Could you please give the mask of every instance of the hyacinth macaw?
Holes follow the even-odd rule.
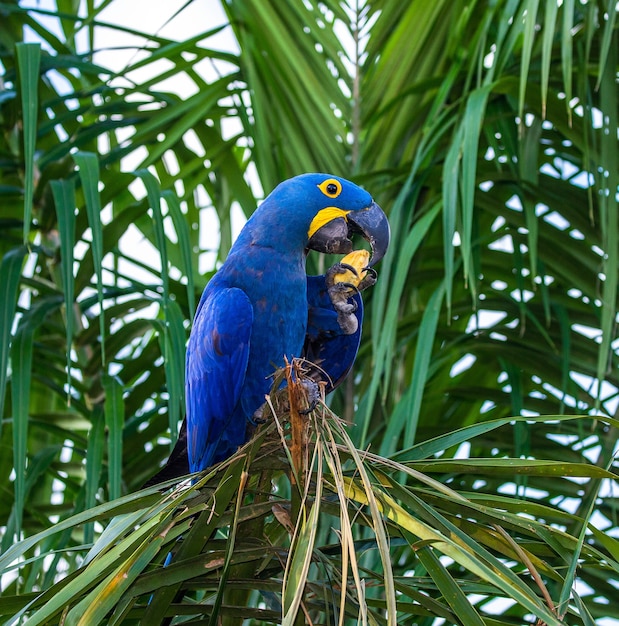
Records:
[[[369,241],[372,251],[368,266],[374,266],[385,254],[390,235],[387,217],[367,192],[349,181],[331,175],[314,173],[295,177],[280,184],[263,202],[247,222],[230,251],[229,256],[205,288],[197,309],[187,349],[186,364],[186,419],[167,465],[148,484],[204,469],[230,456],[247,440],[248,424],[253,423],[269,389],[273,372],[284,364],[286,358],[304,357],[316,363],[327,384],[327,391],[334,389],[350,370],[358,349],[363,311],[359,290],[338,290],[333,277],[347,268],[336,265],[325,275],[308,277],[304,266],[309,249],[324,253],[347,254],[352,251],[351,235],[358,233]]]

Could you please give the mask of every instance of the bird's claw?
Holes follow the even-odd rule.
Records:
[[[320,390],[317,382],[308,378],[304,378],[299,381],[305,391],[308,403],[308,407],[304,409],[300,409],[299,412],[302,415],[307,415],[315,409],[320,399]]]
[[[337,285],[352,285],[348,282],[337,282],[335,278],[339,275],[345,275],[349,272],[353,274],[357,279],[359,276],[357,269],[353,266],[349,264],[341,262],[336,263],[327,270],[325,277],[325,281],[329,290]]]
[[[365,276],[357,286],[358,291],[362,291],[369,287],[374,285],[377,281],[378,274],[373,268],[369,267],[365,267],[362,271],[366,272]]]
[[[355,287],[355,291],[359,292],[376,283],[377,276],[376,272],[368,265],[370,257],[366,250],[361,249],[352,252],[347,255],[339,262],[333,265],[326,273],[326,284],[328,289],[339,283],[349,284]]]
[[[248,420],[252,426],[258,426],[263,424],[267,421],[264,415],[263,406],[255,411],[252,417],[248,418]]]
[[[350,296],[358,291],[357,287],[350,283],[341,282],[334,284],[328,288],[329,297],[337,315],[338,323],[343,333],[347,335],[354,334],[358,328],[358,321],[355,314],[358,308],[356,301]]]
[[[330,300],[337,315],[338,324],[345,335],[351,335],[357,332],[359,323],[356,314],[358,306],[354,296],[377,282],[377,273],[367,265],[369,258],[369,253],[362,249],[351,252],[339,262],[330,267],[325,274],[325,282]]]
[[[337,283],[328,289],[329,296],[332,303],[337,311],[341,311],[345,313],[354,313],[357,309],[357,303],[351,298],[352,294],[351,292],[358,292],[357,288],[354,284],[341,282],[343,283]]]

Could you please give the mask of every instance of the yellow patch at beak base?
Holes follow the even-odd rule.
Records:
[[[326,207],[318,212],[311,222],[308,232],[308,238],[311,238],[321,227],[335,219],[341,217],[345,218],[350,211],[346,211],[335,207]]]

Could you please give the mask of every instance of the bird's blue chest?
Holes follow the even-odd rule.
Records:
[[[289,359],[300,356],[304,341],[307,322],[307,290],[305,272],[290,273],[286,276],[274,270],[267,269],[264,273],[264,282],[252,284],[250,298],[253,304],[254,314],[249,367],[257,374],[256,379],[263,379],[273,373],[275,368],[283,366],[285,356]]]
[[[268,265],[247,264],[242,272],[236,272],[228,277],[230,284],[243,290],[252,304],[254,317],[251,334],[249,356],[245,383],[241,392],[241,403],[248,418],[262,405],[271,385],[271,376],[276,369],[284,365],[284,358],[290,359],[301,356],[307,325],[307,282],[304,260],[301,256],[293,261],[288,258],[284,264],[273,257]]]

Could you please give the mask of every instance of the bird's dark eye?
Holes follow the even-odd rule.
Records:
[[[335,198],[341,194],[342,188],[341,183],[334,179],[328,179],[319,184],[318,186],[323,193],[330,198]]]

